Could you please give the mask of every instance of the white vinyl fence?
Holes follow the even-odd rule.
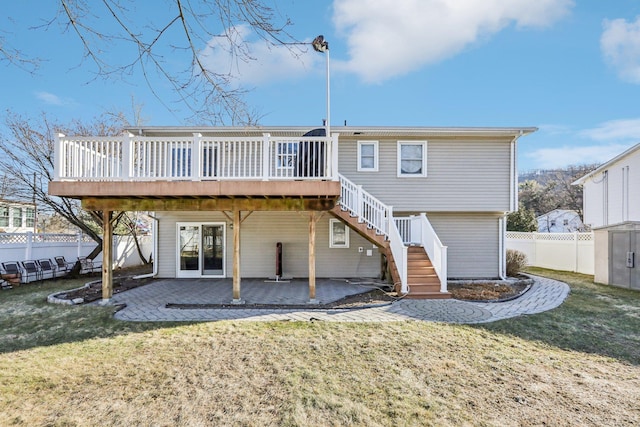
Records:
[[[506,248],[517,250],[526,254],[528,265],[538,267],[594,275],[594,242],[593,233],[528,233],[507,231],[506,236]]]
[[[56,256],[64,256],[67,261],[76,261],[79,256],[86,256],[98,245],[86,235],[76,234],[30,233],[0,233],[0,262],[46,259],[52,259]],[[133,238],[129,236],[114,236],[114,257],[113,268],[120,268],[137,266],[143,263],[138,254]],[[153,248],[153,241],[152,236],[139,236],[139,240],[143,254],[148,260]],[[94,261],[102,261],[102,252]]]

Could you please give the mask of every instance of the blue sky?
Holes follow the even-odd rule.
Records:
[[[604,162],[640,141],[640,0],[358,0],[308,1],[281,0],[274,3],[278,17],[291,19],[290,34],[307,42],[322,33],[330,44],[331,78],[331,124],[361,126],[536,126],[540,131],[519,140],[519,170],[562,167],[575,164]],[[161,105],[138,74],[111,80],[95,79],[95,66],[83,59],[83,50],[78,38],[58,25],[34,28],[57,14],[57,2],[36,0],[4,3],[0,39],[6,45],[45,60],[34,75],[5,62],[0,62],[3,85],[0,109],[35,117],[43,112],[62,121],[77,119],[88,120],[106,111],[132,112],[132,102],[142,105],[146,125],[186,125],[190,111],[175,102],[175,96],[161,82],[155,87],[173,111]],[[255,62],[230,64],[213,41],[202,43],[202,57],[212,69],[231,70],[236,86],[250,89],[246,99],[260,116],[260,125],[319,126],[326,114],[325,79],[325,58],[312,50],[295,59],[286,49],[268,48],[257,38],[243,31]],[[149,20],[171,16],[170,1],[136,1],[132,16],[144,15]],[[105,30],[111,24],[100,2],[91,3]],[[126,52],[115,49],[104,54],[114,61],[126,57]]]

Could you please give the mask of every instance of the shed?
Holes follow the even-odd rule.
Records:
[[[626,222],[594,229],[595,282],[607,284],[630,289],[640,290],[640,268],[638,264],[638,257],[640,253],[640,221],[629,221]]]

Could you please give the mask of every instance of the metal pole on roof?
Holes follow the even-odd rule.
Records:
[[[326,104],[327,114],[325,124],[325,129],[326,137],[330,137],[330,64],[329,49],[328,42],[325,40],[323,35],[319,35],[312,41],[312,45],[315,51],[322,53],[326,53]]]

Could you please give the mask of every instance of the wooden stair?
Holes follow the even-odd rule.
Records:
[[[416,299],[446,299],[451,298],[451,294],[447,292],[440,292],[441,283],[434,268],[423,247],[419,246],[409,246],[408,251],[407,281],[409,288],[409,292],[405,298]]]
[[[444,293],[440,292],[440,281],[423,247],[412,246],[408,248],[408,278],[409,292],[405,298],[420,299],[445,299],[451,297],[450,293]],[[373,229],[368,227],[366,223],[360,222],[357,217],[351,216],[349,212],[341,209],[342,208],[338,205],[329,211],[333,216],[343,221],[353,230],[378,247],[381,253],[386,256],[391,277],[396,291],[400,292],[400,276],[388,242],[384,235],[380,235]]]
[[[329,211],[332,215],[346,223],[349,227],[358,233],[366,239],[380,248],[385,249],[389,247],[389,244],[384,235],[378,234],[375,229],[368,227],[366,223],[360,222],[358,218],[350,215],[349,211],[342,210],[340,206],[336,205],[333,209]]]

